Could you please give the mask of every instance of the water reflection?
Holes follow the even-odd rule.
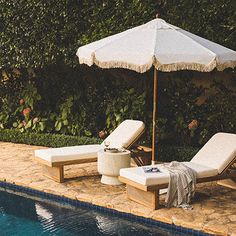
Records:
[[[0,228],[4,235],[61,235],[65,236],[76,235],[86,236],[97,235],[129,235],[131,234],[139,236],[144,235],[173,235],[173,233],[164,231],[156,227],[142,224],[135,223],[130,221],[113,216],[100,213],[92,210],[81,208],[75,208],[67,206],[56,205],[49,202],[43,202],[3,191],[0,191]]]

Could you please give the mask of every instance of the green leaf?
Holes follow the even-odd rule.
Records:
[[[62,119],[65,120],[67,119],[67,113],[68,112],[64,111],[62,113]]]
[[[27,129],[31,127],[32,125],[32,120],[29,120],[25,127],[25,129]]]
[[[85,132],[84,132],[87,137],[88,135],[88,137],[92,136],[92,133],[90,131],[86,130],[85,130]]]
[[[69,124],[68,120],[64,120],[63,123],[63,125],[67,126]]]
[[[60,121],[56,123],[58,124],[56,125],[55,123],[55,129],[56,131],[60,131],[62,127],[62,122]]]
[[[44,122],[39,122],[40,130],[43,131],[44,131],[45,127],[45,126]]]
[[[15,129],[18,125],[18,123],[16,122],[15,123],[14,121],[13,126]]]

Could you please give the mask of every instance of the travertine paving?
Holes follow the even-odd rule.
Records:
[[[65,168],[65,177],[69,178],[65,183],[59,184],[47,178],[42,175],[42,168],[33,158],[35,149],[44,148],[41,147],[19,144],[0,142],[0,181],[5,181],[47,192],[72,198],[115,209],[119,211],[126,212],[164,222],[219,235],[236,235],[236,191],[225,188],[212,183],[198,185],[197,192],[194,201],[193,210],[186,210],[175,208],[168,209],[164,208],[155,211],[151,210],[128,199],[125,192],[125,186],[108,186],[100,183],[100,177],[97,172],[96,167],[96,163],[69,166]],[[161,203],[164,203],[164,196],[162,196]]]

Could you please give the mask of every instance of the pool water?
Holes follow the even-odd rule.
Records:
[[[34,235],[59,235],[64,236],[77,235],[81,236],[104,235],[118,235],[122,236],[129,235],[137,236],[162,235],[184,235],[169,232],[165,229],[161,229],[156,226],[151,225],[147,225],[122,218],[120,218],[110,214],[101,213],[87,208],[79,208],[67,205],[61,205],[48,201],[43,201],[30,197],[23,196],[18,193],[12,192],[8,192],[0,190],[0,236],[17,235],[21,236]]]

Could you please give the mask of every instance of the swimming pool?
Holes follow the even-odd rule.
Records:
[[[123,236],[132,234],[136,236],[147,235],[183,235],[185,234],[175,233],[166,229],[162,229],[156,226],[132,221],[109,214],[102,213],[91,209],[80,207],[74,207],[67,204],[63,205],[51,202],[52,201],[42,201],[37,198],[27,197],[21,193],[8,190],[4,192],[2,188],[0,191],[0,223],[1,235],[17,235],[21,236],[34,235],[61,235],[65,236],[76,235],[86,236],[95,235],[119,235]]]

